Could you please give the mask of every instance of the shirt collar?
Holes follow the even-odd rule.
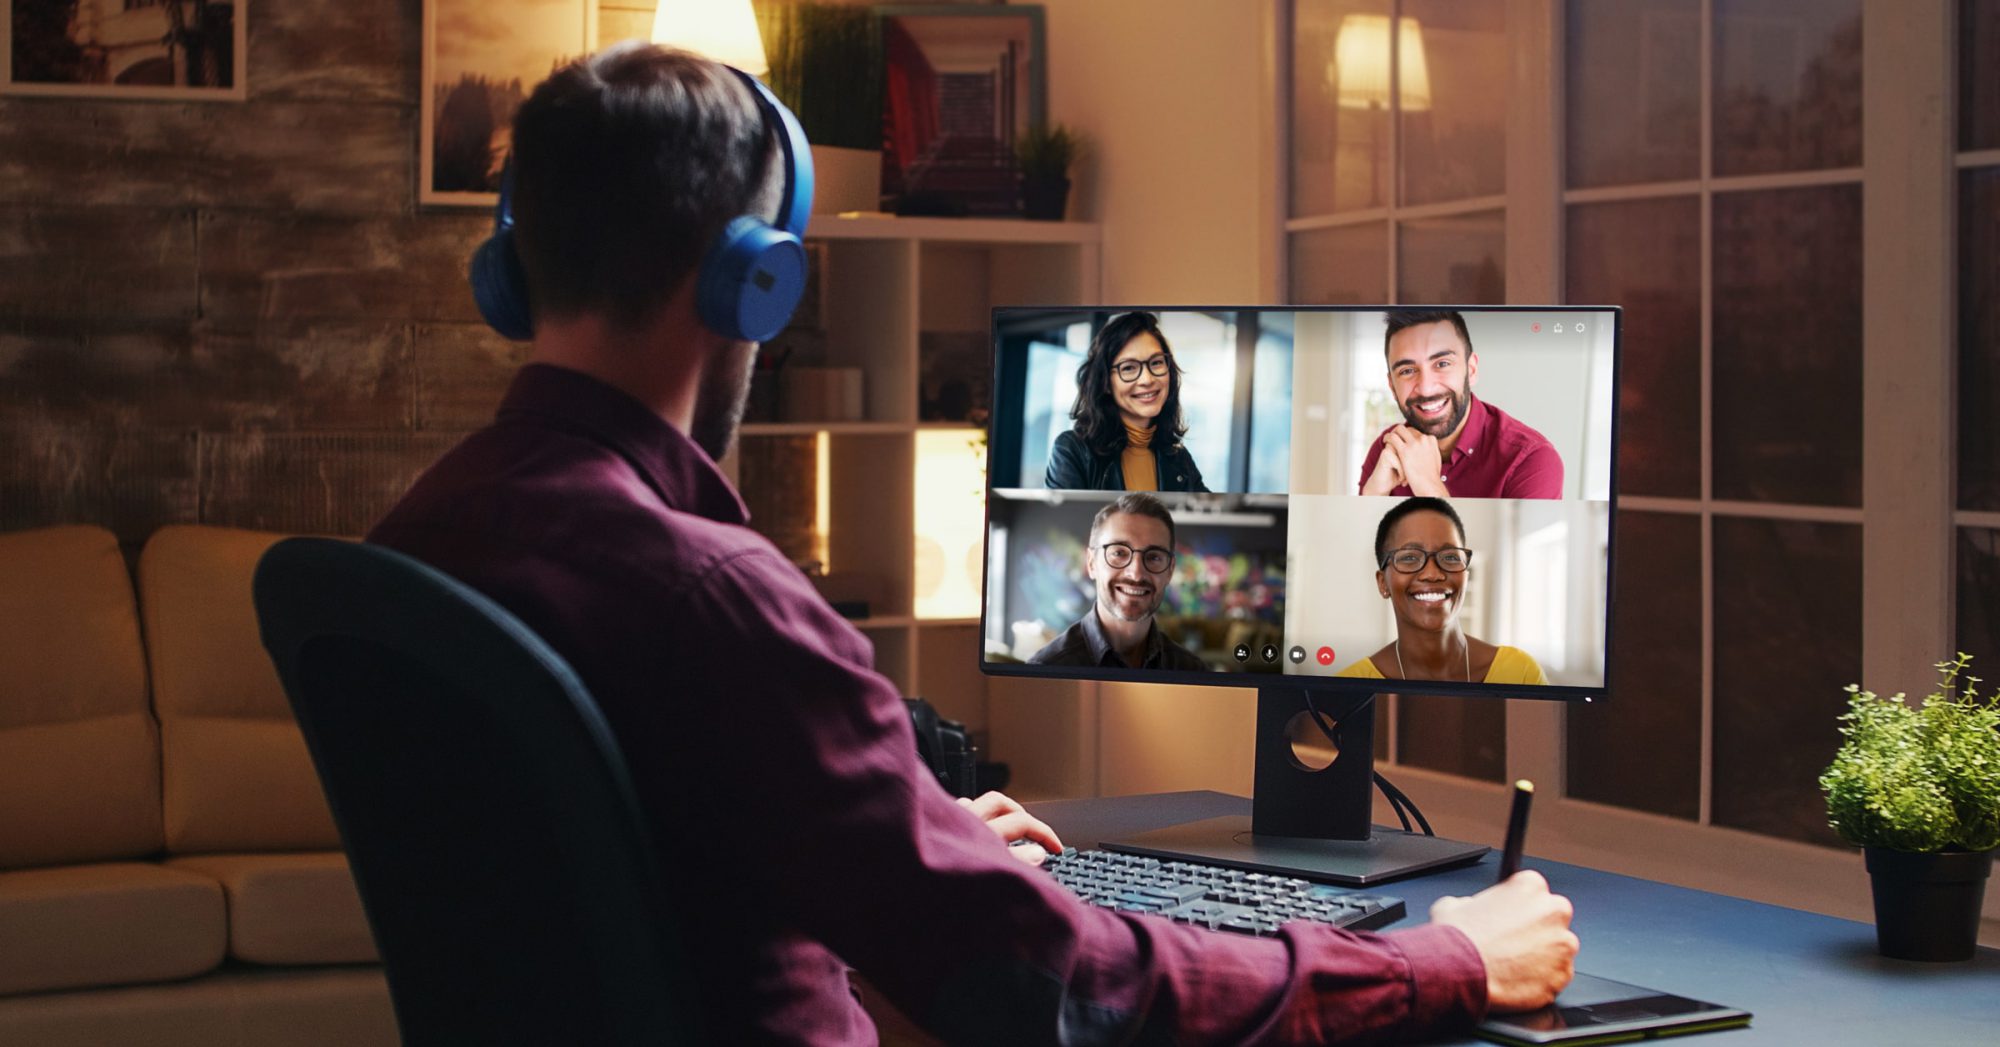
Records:
[[[740,525],[748,523],[749,513],[742,499],[708,454],[688,437],[629,394],[585,373],[548,364],[531,363],[518,370],[497,412],[497,422],[531,418],[542,424],[552,424],[602,444],[626,459],[668,506],[713,520]]]
[[[1096,603],[1094,599],[1082,622],[1084,635],[1090,649],[1094,665],[1105,666],[1107,658],[1116,658],[1119,666],[1125,666],[1122,655],[1118,654],[1103,630]],[[1164,654],[1164,639],[1156,621],[1150,621],[1140,668],[1154,667]]]
[[[1466,421],[1453,448],[1452,457],[1454,461],[1465,456],[1471,455],[1481,447],[1489,426],[1488,409],[1477,397],[1468,393],[1469,403]]]

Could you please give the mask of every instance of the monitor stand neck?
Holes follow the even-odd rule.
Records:
[[[1253,814],[1204,820],[1105,843],[1109,849],[1166,858],[1205,862],[1349,885],[1366,885],[1477,861],[1491,848],[1372,826],[1375,702],[1330,695],[1313,698],[1313,705],[1334,724],[1334,759],[1316,771],[1300,756],[1327,750],[1326,736],[1315,721],[1303,686],[1265,686],[1258,689]]]

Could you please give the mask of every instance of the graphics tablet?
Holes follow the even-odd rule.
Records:
[[[1484,1039],[1507,1045],[1567,1044],[1572,1045],[1612,1044],[1746,1026],[1752,1017],[1750,1012],[1659,992],[1647,988],[1579,973],[1551,1006],[1535,1012],[1490,1017],[1474,1031]]]

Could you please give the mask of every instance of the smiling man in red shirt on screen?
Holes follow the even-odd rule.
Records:
[[[1403,415],[1405,423],[1389,427],[1373,442],[1362,466],[1362,495],[1498,498],[1561,498],[1564,472],[1560,454],[1542,434],[1471,393],[1479,362],[1461,313],[1447,310],[1396,310],[1386,317],[1385,352],[1391,391]]]

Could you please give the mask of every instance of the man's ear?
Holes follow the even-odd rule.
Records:
[[[1468,352],[1467,361],[1467,384],[1468,389],[1476,379],[1478,368],[1478,358],[1476,352]]]

